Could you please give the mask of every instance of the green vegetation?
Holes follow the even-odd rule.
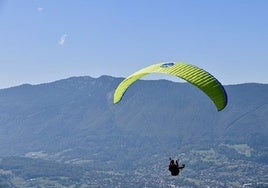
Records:
[[[268,179],[268,136],[268,120],[266,116],[268,112],[268,85],[252,84],[244,84],[225,87],[231,103],[220,114],[206,96],[194,87],[185,83],[175,83],[163,80],[154,81],[140,80],[130,88],[120,103],[115,106],[112,102],[112,93],[122,79],[104,76],[99,78],[81,77],[67,79],[48,84],[43,84],[34,86],[25,85],[8,89],[0,90],[0,157],[0,187],[81,187],[85,186],[94,187],[166,187],[171,186],[208,187],[228,187],[247,184],[262,186]],[[178,178],[171,177],[167,169],[169,157],[177,157],[181,158],[181,163],[185,163],[186,167]]]
[[[167,169],[168,160],[161,157],[154,158],[154,154],[146,159],[141,159],[140,163],[135,165],[128,160],[128,165],[123,165],[121,170],[111,169],[109,165],[98,168],[103,170],[95,170],[86,165],[80,165],[33,158],[17,157],[2,157],[0,164],[0,185],[7,187],[96,187],[100,186],[105,187],[115,187],[119,185],[129,187],[141,187],[145,186],[156,187],[166,187],[172,185],[180,186],[201,187],[211,186],[216,187],[231,187],[229,186],[240,187],[248,183],[255,185],[264,186],[267,181],[268,175],[268,166],[255,163],[243,160],[234,160],[218,152],[217,148],[212,148],[205,150],[194,150],[184,155],[180,162],[186,164],[186,167],[177,178],[171,177]],[[119,163],[117,160],[115,163]],[[127,166],[133,166],[130,168]]]

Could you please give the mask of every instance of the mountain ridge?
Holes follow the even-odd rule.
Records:
[[[214,105],[205,94],[189,83],[179,83],[166,80],[139,80],[130,87],[118,104],[113,104],[113,92],[123,78],[116,78],[109,76],[103,76],[98,78],[86,77],[74,77],[49,83],[34,85],[28,84],[0,90],[0,185],[11,187],[51,186],[58,187],[75,185],[111,187],[122,185],[129,187],[143,187],[147,184],[153,187],[167,187],[171,185],[179,185],[183,187],[240,187],[249,183],[255,187],[267,185],[268,175],[268,104],[268,84],[247,84],[224,86],[228,95],[228,103],[225,109],[218,112]],[[169,157],[178,158],[186,167],[177,179],[170,178],[167,167]],[[79,171],[79,178],[74,172]]]
[[[179,83],[166,80],[140,80],[130,87],[119,104],[114,105],[112,101],[114,90],[123,78],[116,78],[104,75],[98,78],[94,78],[87,76],[69,78],[49,83],[34,85],[24,85],[0,90],[0,133],[2,150],[0,154],[5,156],[5,152],[9,155],[17,154],[16,151],[22,155],[28,152],[41,150],[45,148],[52,152],[64,150],[70,146],[86,148],[88,139],[93,143],[98,142],[98,134],[105,144],[110,139],[115,139],[119,142],[127,140],[135,145],[135,140],[142,139],[146,142],[157,142],[170,150],[171,145],[178,145],[183,148],[188,146],[205,144],[209,145],[230,144],[247,144],[257,146],[267,147],[267,118],[268,98],[265,94],[268,90],[268,84],[253,83],[225,86],[229,102],[223,112],[217,112],[213,104],[203,93],[193,86],[187,83]],[[132,135],[134,140],[129,141],[126,135]],[[101,149],[96,143],[94,147]],[[13,147],[6,147],[11,143]],[[52,145],[59,142],[57,146]]]

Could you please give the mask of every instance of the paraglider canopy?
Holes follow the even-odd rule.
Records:
[[[151,65],[140,70],[136,72],[129,76],[120,83],[116,89],[114,93],[114,102],[115,104],[119,102],[130,85],[140,78],[148,74],[155,73],[162,73],[172,75],[183,79],[192,84],[201,90],[212,100],[216,107],[219,112],[224,109],[227,104],[227,95],[225,90],[221,83],[212,75],[206,71],[193,65],[179,62],[168,62],[166,63],[159,63]]]

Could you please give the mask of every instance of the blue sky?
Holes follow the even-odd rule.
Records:
[[[20,0],[0,1],[0,88],[4,88],[19,85],[25,83],[35,84],[49,82],[73,76],[85,76],[98,77],[102,75],[109,75],[117,77],[125,77],[143,67],[165,61],[180,61],[193,64],[210,72],[221,82],[226,85],[250,82],[268,83],[268,1],[264,0],[149,0],[128,1],[124,0],[112,0],[108,1],[100,0],[28,0],[24,1]]]

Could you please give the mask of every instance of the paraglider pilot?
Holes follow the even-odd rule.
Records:
[[[181,166],[180,167],[177,159],[175,163],[173,162],[175,161],[170,158],[169,168],[169,172],[170,171],[172,176],[177,176],[179,174],[180,170],[182,170],[185,166],[185,164],[181,164],[183,165]]]

